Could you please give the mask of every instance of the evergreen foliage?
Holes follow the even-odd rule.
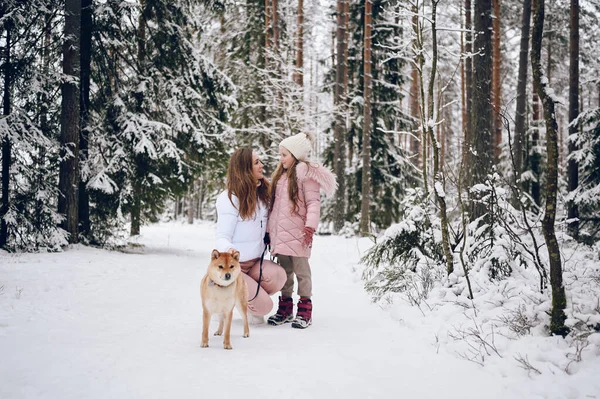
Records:
[[[443,252],[441,238],[441,232],[436,226],[436,221],[430,219],[427,200],[420,189],[408,189],[407,194],[402,202],[402,220],[387,229],[382,241],[371,247],[362,259],[366,267],[362,277],[368,281],[364,287],[378,299],[388,292],[403,292],[412,287],[416,279],[423,281],[432,281],[440,279],[444,275]]]
[[[213,63],[201,54],[192,34],[194,26],[189,17],[192,9],[186,2],[146,1],[142,16],[148,27],[143,49],[135,38],[140,26],[133,24],[137,10],[122,3],[112,3],[98,11],[102,16],[99,22],[108,29],[102,31],[115,31],[123,40],[100,42],[101,50],[94,61],[100,66],[98,70],[109,75],[109,80],[101,73],[93,77],[99,88],[98,97],[93,98],[94,108],[93,117],[99,129],[90,146],[89,171],[89,186],[92,190],[92,219],[98,221],[107,218],[107,226],[95,225],[98,232],[96,239],[106,235],[106,227],[122,225],[118,221],[122,214],[140,212],[141,221],[155,221],[163,211],[167,200],[171,195],[184,193],[188,186],[215,157],[223,151],[222,144],[230,111],[235,104],[229,97],[233,89],[230,80],[216,69]]]
[[[371,222],[380,230],[399,220],[401,211],[400,200],[406,193],[406,189],[416,184],[417,180],[416,173],[399,144],[398,133],[406,128],[408,118],[399,106],[403,96],[400,88],[404,82],[402,71],[404,63],[403,58],[389,49],[393,49],[404,33],[391,12],[396,9],[396,3],[391,0],[373,1],[373,39],[372,62],[373,68],[371,154],[371,171],[372,187]],[[363,38],[364,2],[350,2],[348,60],[349,78],[347,119],[350,123],[347,130],[348,159],[347,192],[348,206],[346,221],[352,224],[359,219],[361,203],[362,164],[359,160],[362,149],[363,83]],[[327,151],[326,162],[333,164],[333,145]],[[334,80],[333,71],[328,78]],[[331,215],[331,209],[326,214]]]
[[[598,216],[600,212],[600,107],[581,114],[578,122],[583,126],[581,133],[575,138],[578,149],[570,156],[578,162],[582,171],[580,175],[580,185],[576,190],[569,194],[568,200],[572,199],[579,208],[580,228],[580,235],[584,242],[591,244],[600,240],[600,219]]]
[[[9,207],[3,216],[8,228],[8,240],[4,249],[18,251],[56,250],[67,243],[66,234],[58,225],[63,217],[57,213],[58,185],[58,146],[57,139],[59,132],[60,99],[56,84],[63,79],[55,58],[60,48],[58,33],[49,29],[58,19],[50,1],[37,0],[28,4],[16,1],[3,2],[0,23],[2,27],[11,26],[11,49],[9,61],[4,57],[6,42],[2,46],[2,65],[3,77],[0,81],[2,92],[9,90],[10,114],[0,117],[0,141],[9,141],[11,148],[9,179]],[[6,88],[4,76],[7,72],[10,76],[10,87]],[[3,107],[6,100],[4,96]]]

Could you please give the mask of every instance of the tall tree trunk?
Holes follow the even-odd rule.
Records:
[[[272,42],[271,16],[272,4],[272,0],[265,0],[265,43],[266,57],[268,57],[268,51],[271,46]]]
[[[471,148],[475,151],[468,154],[471,159],[469,163],[471,180],[471,185],[484,183],[492,168],[493,150],[492,146],[493,140],[492,134],[493,128],[492,107],[489,96],[491,91],[492,59],[492,42],[491,38],[492,24],[492,7],[491,0],[475,0],[474,14],[475,18],[474,22],[476,35],[474,46],[478,51],[478,55],[474,57],[473,66],[473,75],[472,122]],[[472,207],[472,219],[478,218],[487,211],[481,203],[474,203]]]
[[[42,57],[41,63],[42,65],[42,76],[49,76],[50,64],[50,41],[51,43],[52,17],[48,14],[45,15]],[[40,129],[43,136],[48,138],[51,135],[48,116],[48,84],[47,82],[40,94]],[[45,162],[47,150],[43,144],[39,144],[37,148],[38,155],[36,160],[37,174],[36,178],[38,187],[41,190],[46,178],[46,173]],[[42,230],[43,216],[43,209],[46,204],[43,198],[37,198],[35,206],[35,220],[39,229]]]
[[[436,23],[437,15],[437,5],[439,0],[433,0],[431,12],[432,38],[432,61],[431,70],[428,88],[428,117],[427,130],[432,143],[433,163],[434,193],[440,209],[440,220],[442,232],[442,241],[447,270],[448,275],[453,272],[453,262],[452,253],[450,249],[449,224],[444,188],[445,184],[445,177],[442,169],[440,155],[440,145],[436,139],[432,123],[435,117],[434,112],[434,89],[435,79],[437,72],[438,51],[437,42],[437,27]]]
[[[462,120],[462,124],[463,140],[464,140],[464,134],[466,134],[467,128],[467,120],[466,97],[466,82],[465,53],[466,50],[465,45],[465,24],[463,18],[463,8],[461,5],[460,10],[460,20],[461,25],[460,42],[461,66],[461,100]],[[466,142],[463,141],[463,145]]]
[[[346,109],[345,105],[346,99],[345,85],[347,72],[347,65],[344,58],[346,45],[345,41],[347,25],[347,15],[345,11],[345,3],[349,0],[338,0],[337,4],[336,59],[336,83],[334,97],[335,112],[334,133],[335,142],[334,147],[334,168],[338,184],[338,188],[335,195],[334,220],[334,227],[335,231],[340,231],[343,226],[345,221],[346,201],[346,183],[345,179],[346,151],[346,130],[345,115]]]
[[[546,180],[546,201],[545,212],[542,224],[543,232],[548,252],[550,267],[550,277],[552,289],[552,305],[550,331],[554,334],[565,336],[569,330],[564,324],[566,317],[564,310],[566,306],[566,297],[562,277],[562,269],[560,251],[554,230],[557,200],[558,182],[558,166],[557,125],[555,117],[555,108],[554,99],[548,93],[547,79],[543,75],[541,63],[541,54],[545,0],[537,0],[534,13],[534,21],[532,33],[532,73],[538,95],[543,104],[544,116],[546,127],[546,143],[547,157]]]
[[[303,48],[303,41],[304,37],[303,33],[304,23],[303,0],[298,0],[298,13],[297,17],[298,27],[298,32],[296,50],[296,69],[294,73],[294,80],[299,86],[303,86],[303,59],[304,55]]]
[[[80,67],[81,10],[81,0],[65,0],[65,24],[64,28],[65,36],[63,47],[63,73],[73,79],[63,83],[61,87],[62,100],[61,109],[61,158],[59,176],[59,189],[58,212],[66,216],[62,226],[69,234],[69,243],[78,243],[78,205],[79,171],[80,95],[79,86],[75,82],[79,79]]]
[[[471,0],[465,0],[465,46],[467,57],[465,57],[465,92],[466,114],[466,125],[463,150],[463,156],[468,160],[466,170],[470,168],[469,163],[470,157],[468,156],[470,152],[469,147],[471,146],[472,136],[472,106],[473,84],[473,59],[471,55],[473,52],[473,41],[472,32],[473,28],[472,17],[472,4]],[[471,179],[466,179],[468,183]]]
[[[194,218],[195,202],[197,198],[197,194],[195,192],[195,183],[193,179],[188,187],[187,203],[188,201],[187,216],[187,220],[188,224],[193,224]]]
[[[272,12],[273,36],[273,52],[278,53],[279,48],[278,43],[279,45],[279,27],[278,4],[278,0],[271,0],[272,8]]]
[[[521,29],[520,49],[518,74],[517,95],[516,104],[514,149],[515,171],[517,177],[517,181],[520,182],[520,177],[523,170],[525,134],[525,123],[527,111],[526,93],[527,81],[528,58],[529,46],[529,38],[531,15],[531,0],[523,0],[523,9]]]
[[[569,47],[570,53],[569,76],[569,134],[570,138],[568,146],[569,154],[571,154],[577,150],[577,145],[572,139],[578,132],[578,124],[573,123],[579,114],[579,0],[571,0],[570,11],[570,42]],[[577,219],[579,216],[577,205],[572,201],[568,201],[568,218],[571,220],[568,226],[569,233],[574,237],[578,238],[579,232],[579,223]],[[577,161],[571,158],[568,162],[568,189],[570,193],[576,190],[578,186],[578,172],[579,166]]]
[[[415,4],[412,10],[413,14],[412,19],[412,23],[414,35],[412,45],[415,58],[412,66],[410,92],[410,116],[414,118],[416,121],[420,121],[422,116],[420,113],[419,98],[419,60],[420,56],[418,40],[419,23],[418,16],[418,10]],[[420,128],[419,123],[415,123],[412,135],[410,141],[410,151],[412,163],[419,168],[420,152],[419,138],[418,135],[421,129]]]
[[[425,197],[429,196],[427,173],[428,129],[427,131],[428,122],[426,119],[427,111],[425,107],[426,102],[425,95],[423,78],[424,68],[424,58],[422,54],[424,50],[423,35],[423,30],[418,18],[419,12],[418,3],[412,7],[413,15],[417,15],[417,19],[413,19],[413,29],[415,37],[413,41],[413,46],[416,46],[413,50],[416,56],[416,62],[418,66],[418,75],[419,79],[418,86],[420,102],[419,106],[420,108],[419,114],[420,120],[421,148],[421,169],[424,193]]]
[[[371,177],[370,171],[371,167],[371,87],[372,77],[371,73],[372,51],[372,0],[365,0],[364,23],[365,23],[364,32],[364,86],[363,99],[364,103],[363,132],[362,163],[362,192],[361,209],[360,230],[363,235],[369,234],[370,230],[370,209]]]
[[[8,242],[8,226],[4,218],[9,208],[10,203],[9,198],[11,156],[11,141],[7,134],[2,141],[2,204],[0,208],[0,248],[5,247]],[[11,111],[11,99],[10,95],[11,83],[11,47],[12,43],[11,39],[12,25],[10,18],[5,19],[6,39],[5,45],[4,74],[3,109],[3,115],[7,118]]]
[[[132,185],[132,194],[131,217],[130,236],[140,235],[141,222],[142,198],[143,187],[142,180],[143,176],[142,155],[138,154],[134,154],[134,175]],[[146,61],[145,59],[146,25],[146,0],[140,1],[140,13],[138,19],[137,41],[138,47],[137,60],[139,65],[142,70]],[[143,93],[139,93],[137,100],[138,111],[141,111],[143,106]]]
[[[533,88],[532,99],[532,111],[531,134],[531,147],[529,155],[531,170],[534,178],[531,183],[531,195],[535,204],[539,206],[541,202],[540,182],[541,176],[541,169],[540,126],[541,121],[540,104],[539,96],[538,95],[535,80],[532,84]]]
[[[80,75],[81,85],[80,108],[81,131],[80,136],[80,157],[82,162],[87,162],[88,156],[88,151],[90,92],[91,43],[92,41],[92,0],[81,0],[82,4],[81,25],[81,70]],[[87,178],[82,177],[79,187],[79,214],[80,232],[85,237],[90,238],[90,218],[89,195],[87,188]]]
[[[349,42],[349,37],[350,33],[348,28],[350,12],[349,8],[350,0],[344,0],[343,3],[345,17],[344,20],[344,30],[343,51],[344,69],[345,67],[344,80],[344,88],[343,86],[344,99],[343,99],[345,107],[349,106],[348,105],[348,97],[347,95],[349,91],[349,75],[350,77],[349,68],[349,48],[348,50]],[[346,126],[349,126],[349,120],[350,116],[347,113],[346,120]]]
[[[496,163],[499,162],[501,150],[500,147],[502,140],[502,131],[501,104],[502,100],[501,87],[501,39],[500,41],[501,29],[500,0],[493,0],[493,9],[494,13],[493,26],[493,86],[494,112],[494,158]]]

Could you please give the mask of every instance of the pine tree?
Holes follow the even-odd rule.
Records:
[[[579,0],[571,0],[570,9],[570,36],[569,45],[570,51],[569,74],[569,138],[574,138],[578,132],[578,124],[576,120],[579,115]],[[574,192],[577,188],[579,183],[579,166],[577,161],[572,156],[568,162],[568,188],[570,193]],[[569,224],[569,231],[574,237],[578,237],[579,233],[579,224],[577,220],[579,216],[576,204],[572,200],[568,204],[568,216],[571,221]],[[574,140],[569,140],[568,150],[570,155],[577,150]]]
[[[171,194],[187,192],[187,187],[222,149],[221,134],[225,129],[232,103],[228,96],[233,86],[201,52],[191,33],[195,27],[191,19],[192,9],[182,3],[149,0],[141,4],[140,14],[133,8],[122,3],[112,2],[98,17],[99,22],[115,35],[112,40],[98,43],[102,50],[95,61],[108,79],[101,74],[94,76],[102,90],[98,90],[99,98],[93,101],[95,105],[94,119],[100,124],[102,133],[91,139],[89,160],[90,180],[88,187],[94,191],[94,221],[101,222],[100,215],[111,215],[112,225],[119,226],[120,214],[130,214],[132,223],[130,234],[137,234],[144,221],[154,221],[164,209],[165,202]],[[136,24],[129,23],[134,15],[139,15]],[[153,29],[146,29],[146,24],[151,24]],[[102,110],[102,103],[109,105]]]
[[[517,95],[516,106],[514,148],[515,172],[517,176],[517,181],[521,181],[521,174],[523,170],[525,134],[526,129],[525,124],[527,112],[526,103],[527,72],[528,66],[529,42],[529,37],[531,17],[531,0],[524,0],[523,4],[522,13],[520,48],[519,59]]]
[[[0,216],[1,220],[0,231],[0,247],[5,247],[8,241],[8,226],[5,217],[8,212],[10,203],[9,199],[10,183],[11,150],[12,142],[9,136],[9,132],[5,130],[2,135],[2,203],[0,207]],[[6,33],[6,37],[4,59],[3,115],[5,119],[11,114],[11,77],[12,73],[11,66],[11,47],[12,19],[6,18],[4,26]],[[1,15],[7,11],[3,9]]]
[[[472,120],[470,143],[471,149],[468,153],[468,167],[471,172],[470,186],[484,183],[492,169],[493,153],[492,145],[493,140],[492,131],[493,122],[491,105],[489,95],[491,91],[492,65],[492,43],[491,39],[492,25],[492,11],[491,0],[475,0],[474,13],[474,27],[475,35],[474,48],[478,49],[478,55],[473,57],[473,92],[471,122]],[[475,219],[485,214],[485,209],[479,202],[473,205],[471,218]]]
[[[56,10],[60,5],[50,1],[36,0],[31,2],[8,1],[1,3],[6,16],[4,22],[10,21],[11,27],[10,44],[10,63],[4,62],[0,68],[4,73],[10,69],[10,78],[7,85],[6,75],[2,74],[2,92],[10,91],[12,95],[11,101],[2,103],[5,108],[10,105],[8,115],[0,119],[0,138],[11,143],[11,154],[2,157],[2,163],[10,163],[10,169],[3,175],[6,193],[2,194],[2,202],[7,204],[2,220],[5,224],[6,232],[4,248],[12,251],[21,250],[56,250],[67,243],[65,231],[57,226],[62,218],[57,214],[58,148],[56,142],[60,109],[60,102],[56,96],[63,75],[57,70],[60,53],[59,42],[60,31],[50,28],[56,25]],[[7,49],[2,51],[4,57]]]
[[[81,18],[81,0],[65,0],[65,20],[64,31],[65,37],[63,47],[63,71],[65,80],[61,86],[62,101],[61,108],[61,134],[60,141],[61,145],[59,183],[58,213],[64,214],[65,219],[62,224],[63,228],[69,233],[69,243],[75,243],[79,241],[78,230],[79,226],[78,191],[80,179],[79,172],[80,94],[79,90],[80,56]]]
[[[378,228],[388,225],[399,218],[399,202],[405,189],[416,182],[414,168],[397,142],[393,133],[403,130],[408,119],[398,105],[402,97],[401,88],[403,82],[402,67],[405,54],[398,53],[398,42],[401,36],[401,29],[396,20],[398,15],[396,3],[387,1],[373,1],[372,18],[373,18],[372,65],[377,66],[372,69],[372,90],[370,142],[371,165],[370,166],[372,198],[370,215],[371,221]],[[350,122],[347,138],[348,171],[345,195],[348,202],[348,207],[345,217],[347,221],[355,221],[361,212],[362,170],[362,163],[357,163],[356,158],[362,151],[363,143],[362,139],[364,108],[364,102],[353,100],[364,96],[363,44],[364,40],[364,2],[350,4],[348,59],[348,93],[349,103],[345,118]]]

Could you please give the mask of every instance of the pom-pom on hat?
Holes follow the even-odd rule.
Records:
[[[297,160],[302,161],[306,161],[311,150],[313,138],[312,135],[305,133],[301,133],[291,136],[281,141],[280,146],[286,148]]]

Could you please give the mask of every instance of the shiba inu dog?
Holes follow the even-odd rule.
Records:
[[[235,250],[228,252],[220,252],[215,249],[211,255],[211,260],[206,274],[202,280],[200,289],[203,311],[203,322],[201,348],[208,347],[208,330],[212,314],[220,314],[219,326],[214,335],[222,335],[224,330],[224,339],[223,343],[225,349],[232,349],[230,337],[233,309],[235,305],[242,316],[244,330],[243,337],[249,337],[248,314],[247,315],[248,301],[247,286],[243,278],[239,261],[239,251]]]

